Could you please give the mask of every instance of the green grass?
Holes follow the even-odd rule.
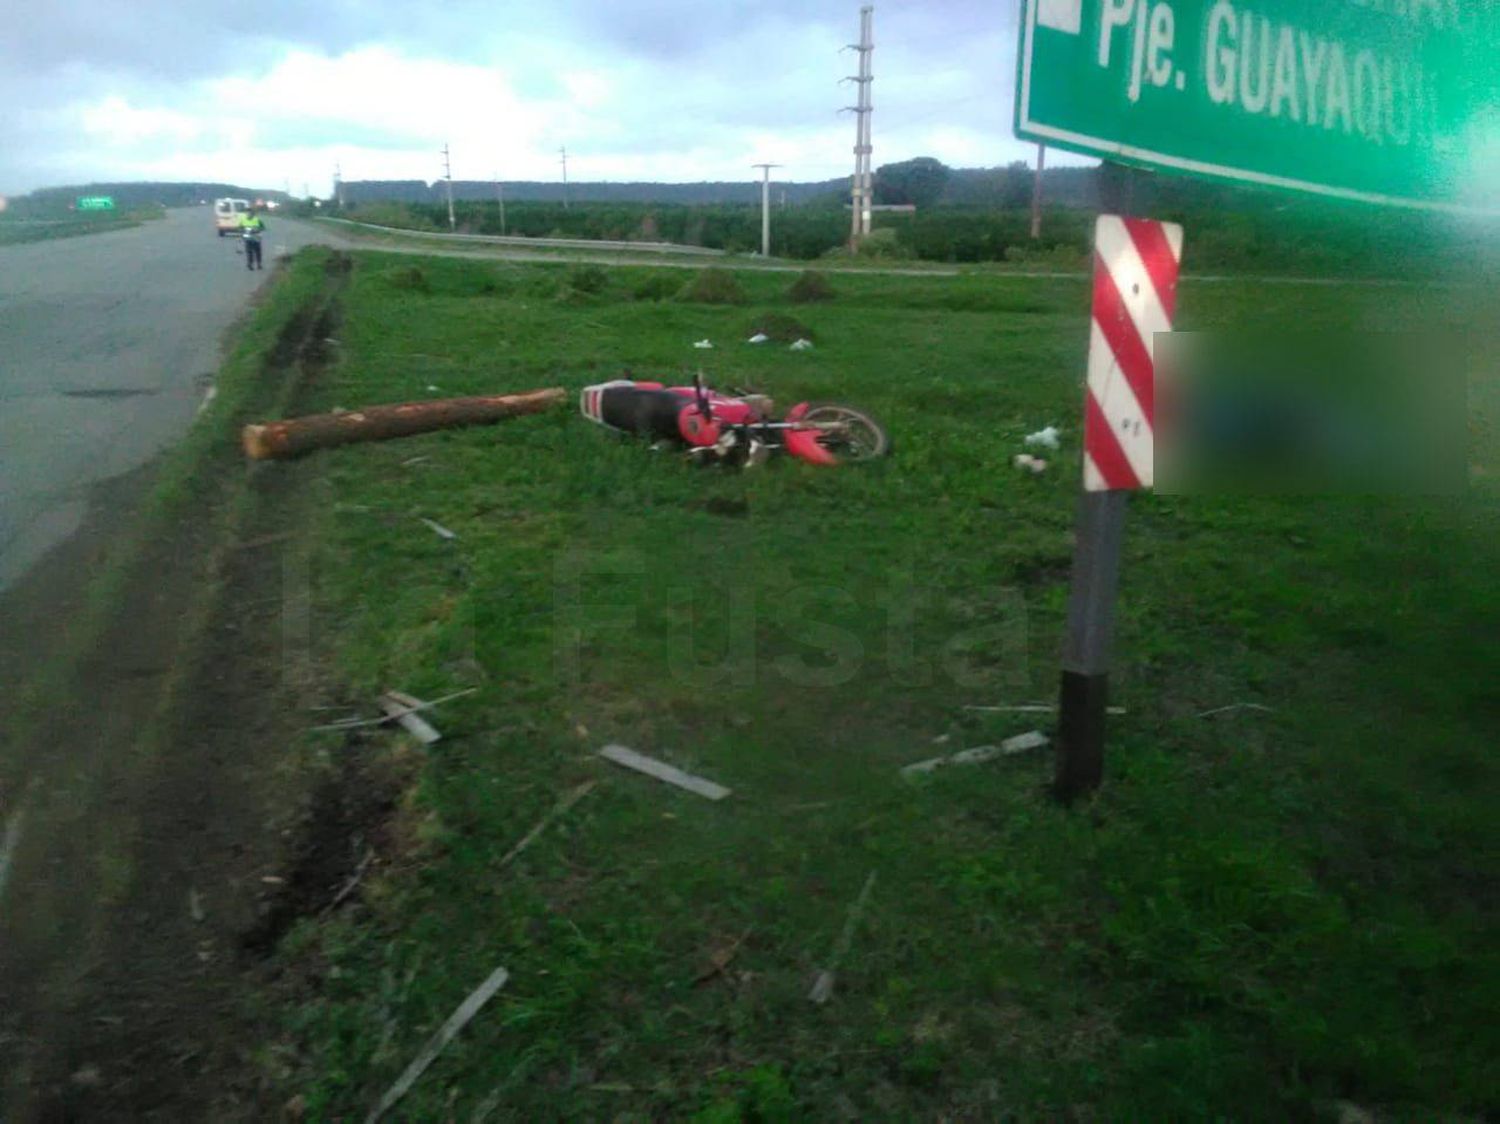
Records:
[[[630,299],[648,271],[612,268],[600,293],[569,287],[567,268],[423,259],[421,290],[391,282],[414,259],[362,252],[344,306],[339,363],[315,392],[312,408],[595,382],[623,371],[675,379],[699,365],[720,384],[755,384],[782,400],[845,398],[883,417],[897,441],[891,460],[845,472],[782,463],[741,475],[698,470],[563,413],[322,454],[314,574],[328,699],[365,699],[388,685],[426,696],[478,686],[433,716],[444,732],[401,814],[406,848],[366,880],[364,904],[294,930],[281,957],[314,981],[286,1010],[276,1065],[318,1119],[364,1111],[459,1001],[500,963],[512,981],[447,1049],[401,1105],[406,1118],[582,1119],[1309,1118],[1347,1100],[1410,1120],[1495,1113],[1500,1085],[1496,935],[1497,508],[1492,487],[1460,500],[1136,498],[1131,505],[1120,613],[1107,784],[1097,799],[1068,813],[1045,795],[1050,761],[1041,753],[906,782],[899,765],[1031,729],[1036,717],[978,715],[965,705],[1051,699],[1066,598],[1088,294],[1082,280],[837,278],[835,301],[792,307],[787,277],[742,271],[743,307]],[[1470,295],[1184,285],[1179,327],[1484,326]],[[733,787],[732,798],[713,804],[599,761],[592,751],[617,740]],[[805,998],[869,872],[879,878],[827,1005]],[[743,345],[749,323],[766,312],[793,313],[816,331],[815,351]],[[1027,431],[1061,425],[1066,445],[1044,477],[1020,476],[1009,464]],[[508,868],[498,861],[571,785],[603,782]],[[744,937],[726,975],[695,984],[713,954]],[[1199,718],[1200,711],[1240,701],[1275,708]],[[419,516],[458,532],[445,542]]]
[[[139,226],[142,222],[165,217],[165,212],[158,208],[118,213],[108,212],[49,220],[29,220],[0,218],[0,246],[73,237]]]

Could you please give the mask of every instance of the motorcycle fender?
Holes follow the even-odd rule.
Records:
[[[839,463],[837,458],[819,442],[817,430],[788,429],[785,433],[785,448],[793,456],[813,464],[833,466]],[[785,417],[786,422],[797,422],[809,407],[807,402],[796,404]]]

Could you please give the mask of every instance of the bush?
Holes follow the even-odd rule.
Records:
[[[886,227],[873,230],[859,240],[855,254],[861,259],[886,260],[908,260],[916,256],[912,249],[900,242],[898,229]]]
[[[583,264],[576,267],[569,272],[567,284],[576,293],[594,295],[602,292],[607,285],[608,275],[602,266],[590,264]]]
[[[688,302],[714,304],[743,304],[747,298],[742,286],[732,273],[722,268],[711,267],[701,271],[695,278],[684,287],[678,295],[679,300]]]
[[[676,295],[681,288],[681,280],[676,274],[665,272],[657,272],[644,277],[632,290],[632,298],[639,301],[660,301],[669,299]]]
[[[777,343],[790,343],[802,338],[813,340],[814,335],[811,329],[794,317],[779,313],[767,313],[754,318],[746,332],[747,337],[761,332]]]
[[[813,270],[806,270],[799,275],[788,290],[788,298],[795,303],[807,303],[825,301],[833,299],[835,294],[826,274]]]
[[[430,291],[430,286],[426,273],[419,266],[401,266],[384,271],[383,278],[393,288],[426,293]]]
[[[516,288],[514,274],[491,271],[482,277],[479,284],[480,292],[486,294],[498,296],[510,296]]]
[[[1083,270],[1090,264],[1088,251],[1075,246],[1060,243],[1045,247],[1033,245],[1009,245],[1004,252],[1004,260],[1011,263],[1034,264],[1069,270]]]

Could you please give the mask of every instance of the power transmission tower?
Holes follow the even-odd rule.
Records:
[[[334,195],[340,209],[343,209],[345,205],[345,198],[343,182],[341,172],[341,164],[336,164],[333,186],[334,186]]]
[[[1041,237],[1042,214],[1042,185],[1045,162],[1045,144],[1039,144],[1038,149],[1036,170],[1033,187],[1031,213],[1031,228],[1030,235],[1033,240],[1037,240]]]
[[[562,201],[564,209],[568,209],[567,176],[567,158],[566,147],[562,146],[559,151],[561,155],[562,181]]]
[[[775,163],[758,163],[751,167],[763,169],[762,196],[762,257],[770,257],[769,180],[769,172],[771,168],[783,166]]]
[[[456,225],[453,195],[449,147],[446,143],[442,152],[444,160],[444,177],[445,181],[450,232],[456,230]]]
[[[858,84],[858,105],[848,108],[856,114],[857,131],[854,152],[856,159],[852,187],[852,213],[850,247],[854,248],[862,236],[869,234],[871,227],[871,207],[873,203],[872,178],[870,169],[872,152],[870,118],[873,108],[871,104],[871,56],[874,48],[872,35],[873,7],[868,5],[861,8],[861,30],[860,43],[850,47],[859,52],[859,74],[845,79]]]
[[[497,171],[494,176],[495,182],[495,188],[499,213],[500,232],[503,237],[506,233],[506,221],[503,194],[503,186],[499,178]]]

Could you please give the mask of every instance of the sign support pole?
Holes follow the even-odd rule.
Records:
[[[1076,538],[1061,679],[1054,794],[1065,803],[1096,789],[1102,781],[1109,659],[1122,540],[1129,493],[1123,490],[1081,492],[1077,513]]]
[[[1181,227],[1116,215],[1129,188],[1130,169],[1107,163],[1100,170],[1102,210],[1095,227],[1092,332],[1085,396],[1083,489],[1078,502],[1069,606],[1061,672],[1054,795],[1065,804],[1098,788],[1102,782],[1110,653],[1129,491],[1152,485],[1154,477],[1155,334],[1171,330],[1182,242]]]

